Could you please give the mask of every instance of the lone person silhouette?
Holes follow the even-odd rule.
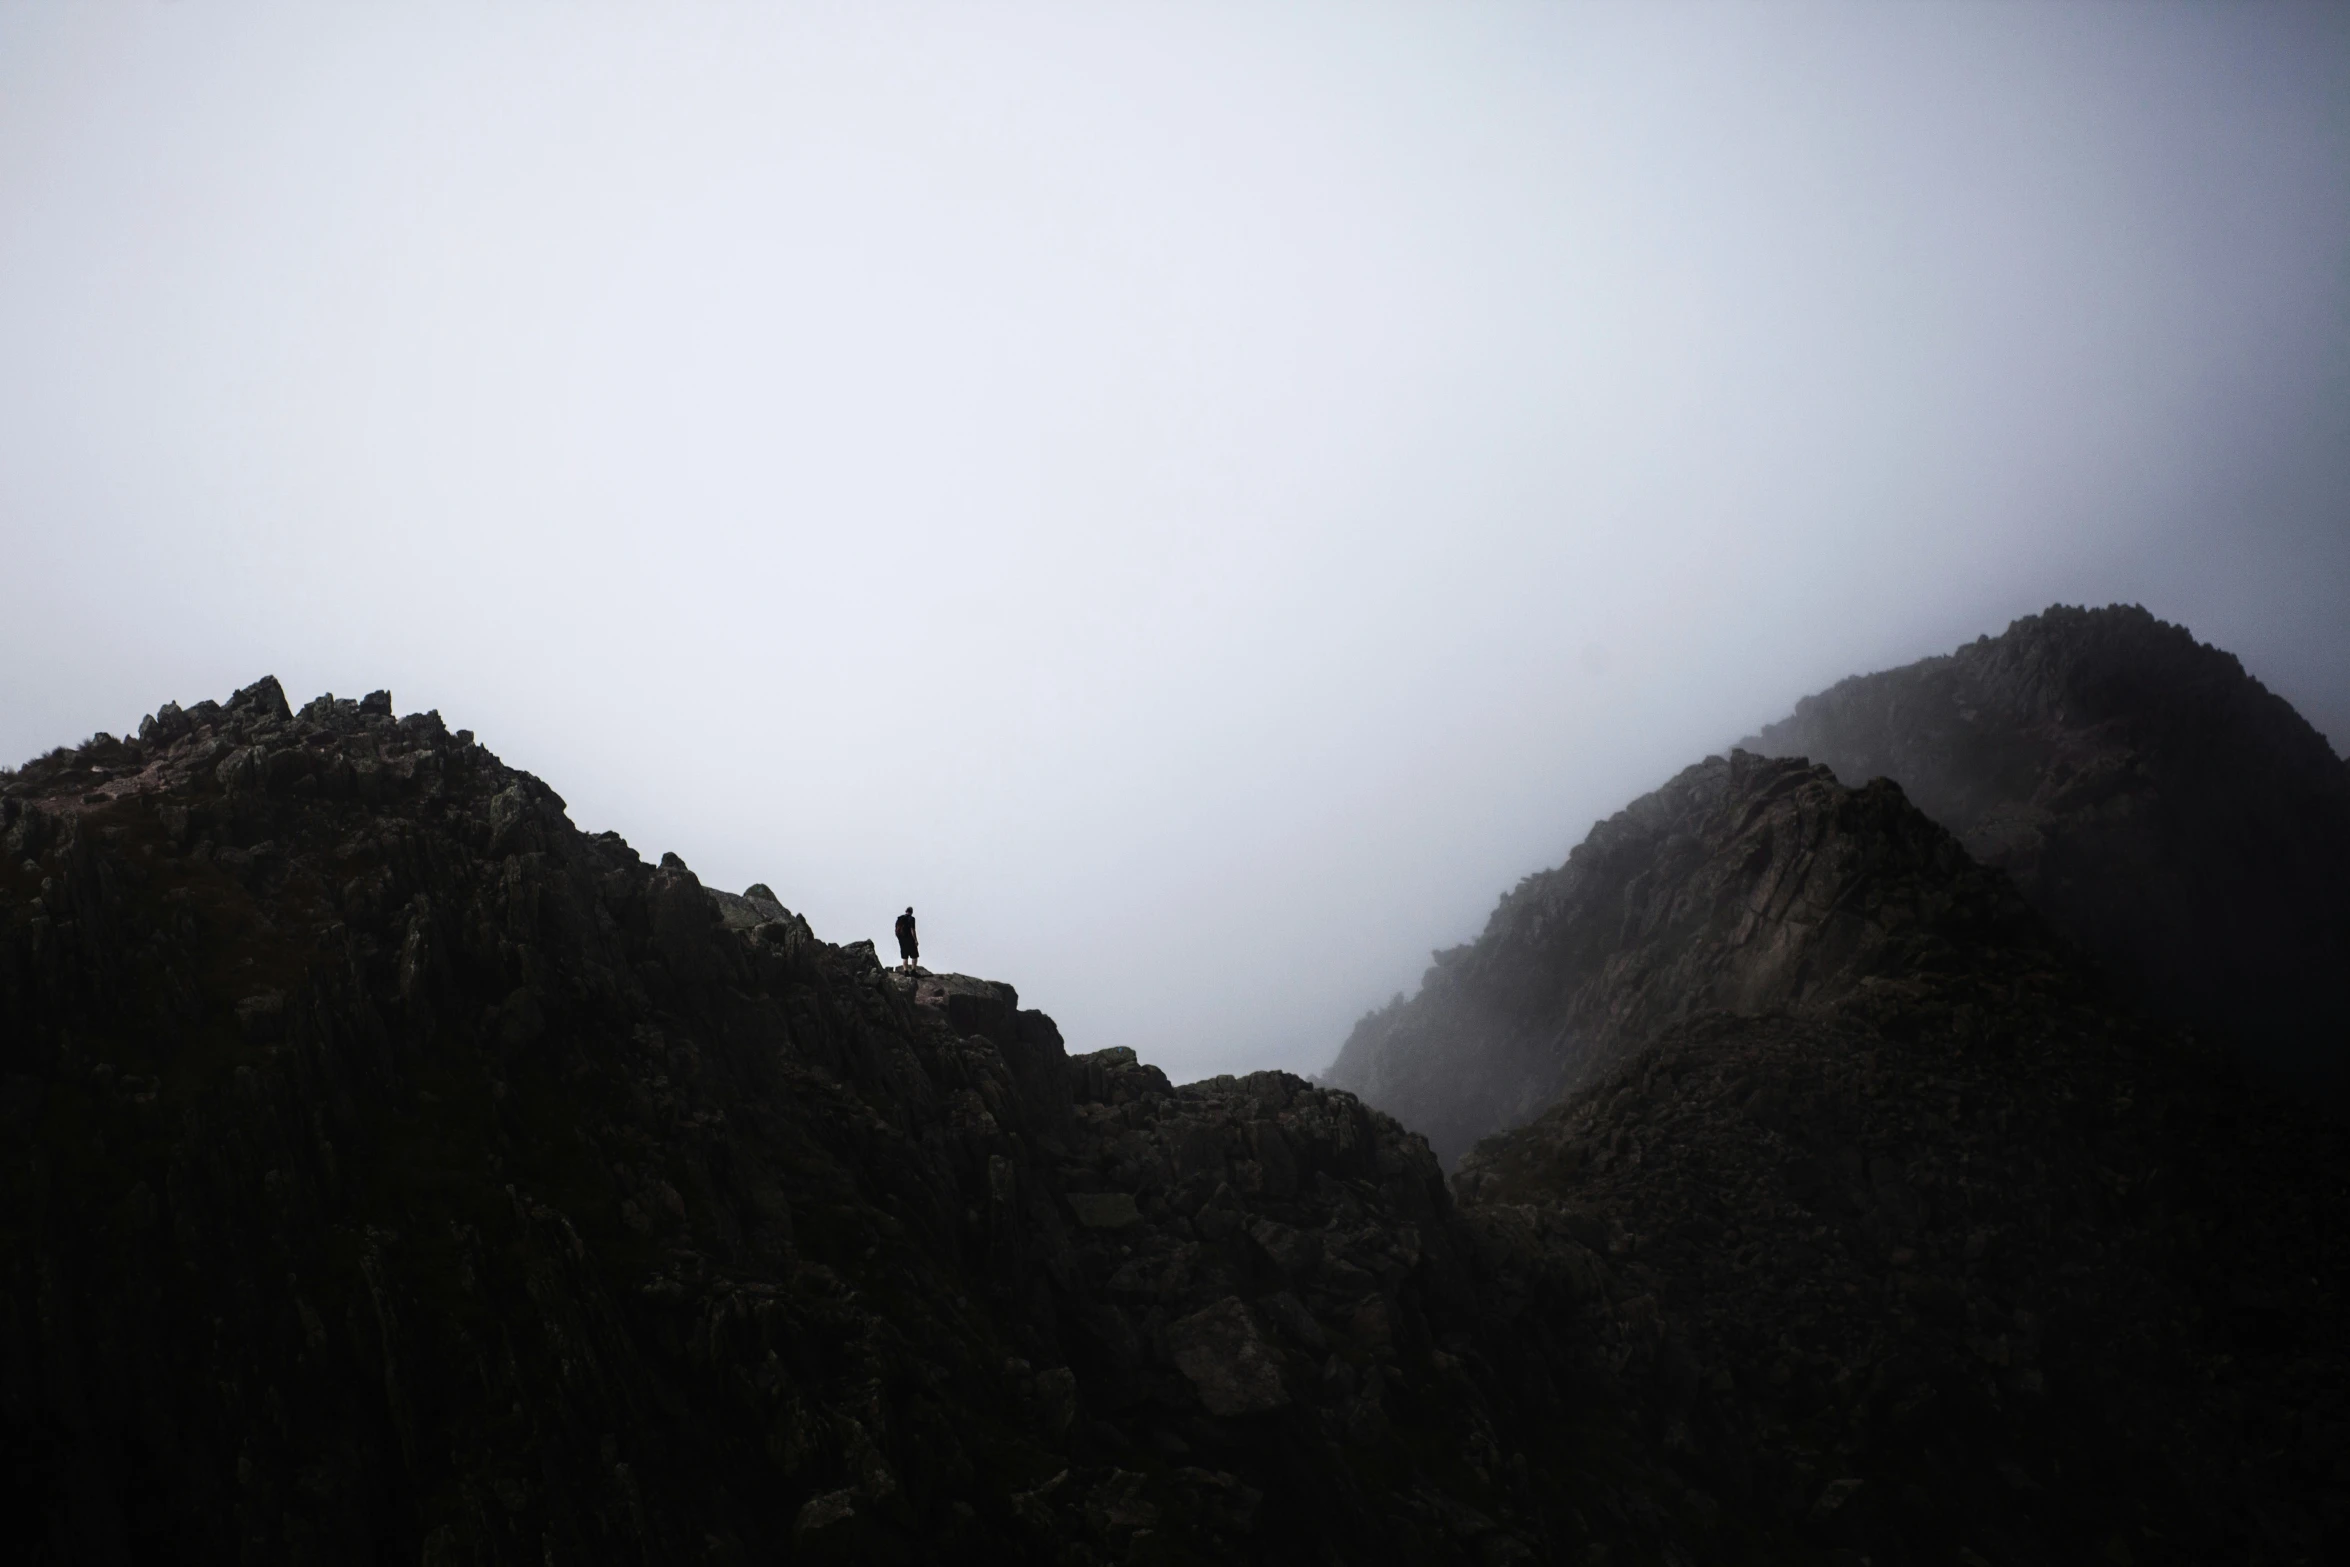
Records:
[[[918,957],[917,929],[913,908],[909,905],[903,914],[895,921],[895,935],[901,951],[903,969],[910,971],[915,969]]]

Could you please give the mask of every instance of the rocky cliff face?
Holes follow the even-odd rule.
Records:
[[[868,944],[826,945],[761,887],[735,897],[570,824],[556,795],[428,714],[393,718],[388,696],[288,708],[269,680],[220,705],[163,709],[133,741],[102,737],[0,781],[0,1422],[11,1455],[0,1522],[13,1559],[477,1562],[563,1560],[1486,1561],[1564,1550],[1569,1515],[1542,1497],[1523,1456],[1530,1398],[1484,1355],[1473,1247],[1425,1143],[1351,1098],[1275,1073],[1177,1088],[1121,1051],[1069,1057],[1053,1024],[1001,983],[884,971]]]
[[[1584,1353],[1620,1450],[1663,1458],[1689,1491],[1664,1491],[1694,1560],[1774,1560],[1800,1546],[1876,1562],[2229,1562],[2336,1560],[2350,1543],[2350,1343],[2341,1314],[2350,1271],[2350,1148],[2340,1127],[2272,1101],[2185,1041],[2115,1011],[2053,944],[2024,941],[1935,970],[1874,978],[1830,1008],[1749,1016],[1716,1012],[1669,1025],[1649,1047],[1528,1125],[1479,1145],[1456,1182],[1494,1270],[1497,1316],[1538,1318]]]
[[[1441,1158],[1454,1159],[1482,1136],[1525,1121],[1611,1066],[1669,1022],[1705,1010],[1820,1009],[1848,995],[1872,975],[1934,964],[1946,953],[2000,943],[2028,918],[2008,883],[1976,866],[1950,836],[1921,818],[1890,784],[1849,791],[1824,768],[1737,752],[1698,764],[1596,828],[1560,868],[1529,877],[1500,903],[1477,942],[1438,956],[1416,997],[1363,1019],[1326,1077],[1426,1134]]]
[[[2350,1469],[2341,1306],[2350,1162],[2335,1130],[2306,1122],[2122,1007],[2012,891],[1884,783],[1848,791],[1823,769],[1743,755],[1702,763],[1509,900],[1449,993],[1522,1031],[1492,1057],[1532,1074],[1561,1039],[1579,1051],[1564,1103],[1472,1154],[1449,1189],[1428,1143],[1351,1094],[1272,1072],[1177,1086],[1124,1050],[1076,1054],[1007,984],[883,969],[869,943],[825,944],[763,886],[733,896],[570,824],[556,795],[427,714],[394,719],[388,696],[288,708],[268,682],[0,776],[0,1534],[12,1559],[329,1561],[1708,1562],[2298,1562],[2342,1553]]]
[[[1567,1438],[1596,1461],[1574,1475],[1578,1493],[1659,1509],[1668,1546],[1699,1560],[2056,1561],[2323,1560],[2342,1553],[2350,1520],[2350,1360],[2339,1309],[2350,1274],[2350,1148],[2337,1121],[2278,1099],[2140,999],[2129,968],[2084,958],[2061,903],[2044,916],[1881,776],[1852,789],[1809,762],[1738,753],[1700,765],[1597,829],[1563,867],[1522,883],[1472,946],[1439,956],[1418,996],[1363,1021],[1330,1074],[1452,1150],[1501,1127],[1462,1158],[1454,1189],[1486,1265],[1497,1339],[1539,1322],[1576,1367]],[[2270,820],[2273,872],[2297,820],[2326,855],[2331,757],[2285,745],[2301,795],[2261,782],[2232,797],[2241,817],[2286,796],[2308,807]],[[2326,941],[2273,909],[2262,916],[2311,949]],[[2237,832],[2189,813],[2161,830]],[[2346,970],[2331,962],[2298,982],[2320,992]],[[2124,687],[2111,703],[2161,705]]]
[[[2253,1062],[2338,1094],[2350,1086],[2350,774],[2323,737],[2228,655],[2132,606],[2090,610],[2056,607],[1943,657],[1839,683],[1745,743],[1754,750],[1822,762],[1849,785],[1889,776],[1984,863],[2007,872],[2030,903],[2109,968],[2134,996],[2235,1041]]]

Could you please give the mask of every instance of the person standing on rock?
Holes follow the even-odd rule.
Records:
[[[903,969],[910,972],[915,969],[918,957],[918,949],[916,923],[913,907],[909,906],[895,922],[895,935],[901,951]]]

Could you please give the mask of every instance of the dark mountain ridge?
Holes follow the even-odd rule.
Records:
[[[2350,771],[2317,732],[2227,655],[2133,607],[2083,611],[2059,606],[1948,656],[1838,684],[1731,754],[1691,768],[1595,828],[1560,867],[1531,876],[1501,900],[1476,942],[1437,955],[1417,994],[1361,1019],[1324,1077],[1422,1130],[1449,1163],[1482,1136],[1531,1119],[1676,1016],[1711,1007],[1746,1012],[1833,1002],[1907,942],[1953,937],[1983,899],[2018,895],[2108,972],[2116,1000],[2195,1027],[2240,1051],[2254,1069],[2335,1098],[2350,1085]],[[1892,811],[1866,829],[1840,791],[1801,788],[1803,776],[1867,793],[1879,780],[1947,831],[1949,841]],[[1780,769],[1757,792],[1738,785],[1763,755]],[[1994,894],[1961,861],[1995,870],[2012,894]],[[1969,910],[1941,901],[1966,886]]]
[[[1480,1143],[1455,1181],[1471,1226],[1510,1237],[1490,1250],[1504,1319],[1513,1303],[1571,1340],[1606,1345],[1617,1407],[1642,1411],[1632,1442],[1677,1455],[1679,1471],[1722,1502],[1711,1560],[1775,1559],[1789,1539],[1835,1544],[1871,1561],[2314,1561],[2334,1559],[2350,1541],[2350,1345],[2340,1316],[2350,1272],[2350,1138],[2261,1090],[2188,1038],[2109,1005],[2104,984],[2051,935],[2021,930],[1905,974],[1872,976],[1836,1004],[1793,1011],[1700,1014],[1669,1025],[1632,1056],[1533,1122]],[[1563,1297],[1530,1259],[1579,1236],[1617,1268],[1613,1290]]]
[[[2350,1086],[2350,768],[2289,704],[2248,675],[2235,657],[2134,606],[2086,609],[2057,606],[1947,655],[1838,683],[1742,744],[1763,754],[1808,757],[1852,785],[1888,776],[1983,863],[2007,872],[2027,900],[2106,966],[2133,998],[2230,1040],[2258,1068],[2337,1094]]]
[[[0,1399],[13,1559],[480,1562],[532,1560],[1474,1560],[1528,1553],[1560,1531],[1508,1463],[1525,1395],[1441,1347],[1478,1333],[1471,1248],[1426,1145],[1352,1099],[1274,1072],[1177,1088],[1123,1051],[1076,1058],[1006,984],[884,971],[867,942],[828,946],[766,892],[714,896],[673,856],[648,866],[614,836],[577,832],[553,792],[426,713],[393,719],[388,696],[288,708],[268,682],[29,765],[0,789]]]
[[[1671,1021],[1707,1010],[1815,1009],[1835,1004],[1877,973],[1904,972],[1942,952],[2011,935],[2026,913],[2009,882],[1978,867],[1952,837],[1918,815],[1891,783],[1846,790],[1827,769],[1738,752],[1699,763],[1596,827],[1561,867],[1529,877],[1501,901],[1477,943],[1438,955],[1417,996],[1363,1019],[1325,1077],[1422,1130],[1448,1162],[1486,1134],[1526,1120],[1616,1063]]]
[[[556,795],[431,716],[323,697],[293,714],[270,681],[0,775],[0,1409],[11,1554],[23,1559],[1207,1562],[2290,1562],[2340,1550],[2350,1458],[2339,1309],[2350,1173],[2337,1130],[2247,1087],[2207,1051],[2133,1013],[2020,896],[1885,783],[1849,791],[1824,769],[1741,754],[1710,760],[1616,819],[1581,859],[1516,893],[1485,983],[1519,1040],[1493,1057],[1539,1070],[1542,1019],[1567,1016],[1587,1054],[1564,1103],[1470,1155],[1450,1188],[1428,1143],[1349,1093],[1269,1072],[1178,1087],[1124,1050],[1078,1055],[1005,984],[881,968],[869,943],[825,944],[763,886],[735,897],[570,824]]]

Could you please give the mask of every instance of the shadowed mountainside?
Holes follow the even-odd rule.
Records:
[[[2277,1562],[2336,1560],[2350,1541],[2350,1346],[2341,1315],[2350,1269],[2350,1147],[2340,1125],[2291,1112],[2189,1042],[2103,1004],[2102,985],[2049,942],[2025,939],[1910,975],[1874,978],[1826,1009],[1691,1017],[1533,1123],[1479,1144],[1456,1182],[1471,1224],[1488,1236],[1501,1329],[1528,1315],[1568,1341],[1593,1345],[1636,1449],[1661,1454],[1719,1511],[1705,1560],[1772,1560],[1793,1539],[1878,1562]],[[1607,1288],[1563,1294],[1579,1242],[1615,1269]]]
[[[1481,1340],[1473,1251],[1426,1145],[1352,1099],[1274,1072],[1177,1088],[1123,1051],[1069,1058],[1053,1024],[1000,983],[884,971],[868,942],[828,946],[766,892],[711,894],[673,856],[648,866],[614,836],[577,832],[555,794],[426,713],[393,719],[388,697],[311,703],[296,716],[272,682],[40,760],[0,784],[0,1413],[11,1463],[0,1521],[13,1560],[483,1561],[1483,1561],[1565,1549],[1522,1456],[1529,1395],[1442,1346]]]
[[[824,944],[762,886],[732,896],[570,824],[556,795],[430,715],[322,697],[295,715],[268,681],[0,776],[0,1538],[25,1561],[681,1561],[1851,1563],[2302,1561],[2340,1551],[2350,1465],[2340,1304],[2350,1173],[2337,1133],[2247,1089],[2182,1038],[2128,1015],[2013,891],[1884,783],[1847,791],[1823,769],[1739,754],[1695,767],[1506,902],[1495,951],[1561,973],[1494,991],[1583,1050],[1567,1102],[1471,1155],[1452,1189],[1426,1142],[1347,1093],[1274,1072],[1177,1086],[1124,1050],[1078,1055],[1005,984],[881,968],[870,943]]]
[[[1501,900],[1477,941],[1436,955],[1418,993],[1362,1018],[1325,1076],[1423,1132],[1448,1163],[1482,1136],[1530,1120],[1673,1017],[1709,1007],[1744,1012],[1831,1002],[1915,943],[1958,939],[2015,893],[2108,970],[2119,996],[2228,1040],[2259,1070],[2334,1090],[2350,1079],[2350,770],[2292,709],[2245,674],[2236,660],[2137,609],[2055,609],[1943,658],[1841,683],[1747,743],[1772,761],[1738,751],[1692,768],[1595,828],[1559,868],[1529,877]],[[1868,819],[1840,790],[1801,787],[1804,777],[1861,790],[1886,777],[1957,841],[1919,830],[1903,806]],[[1969,860],[2004,874],[1989,881],[1962,869]]]
[[[2338,1093],[2350,1085],[2350,770],[2317,731],[2227,654],[2131,605],[2092,610],[2058,606],[1944,656],[1838,683],[1742,744],[1764,754],[1809,757],[1854,786],[1881,775],[1896,780],[1922,811],[1951,830],[1978,860],[2007,872],[2030,903],[2110,969],[2131,995],[2230,1040],[2257,1066]]]
[[[1622,1058],[1670,1021],[1702,1011],[1825,1007],[1872,976],[1930,966],[1955,945],[1994,941],[2030,922],[2010,885],[1974,864],[1951,837],[1919,816],[1890,784],[1848,791],[1824,768],[1737,752],[1697,764],[1595,828],[1559,868],[1529,877],[1502,900],[1476,943],[1439,954],[1417,995],[1362,1019],[1325,1077],[1425,1133],[1441,1158],[1453,1160],[1481,1136],[1525,1121]]]

